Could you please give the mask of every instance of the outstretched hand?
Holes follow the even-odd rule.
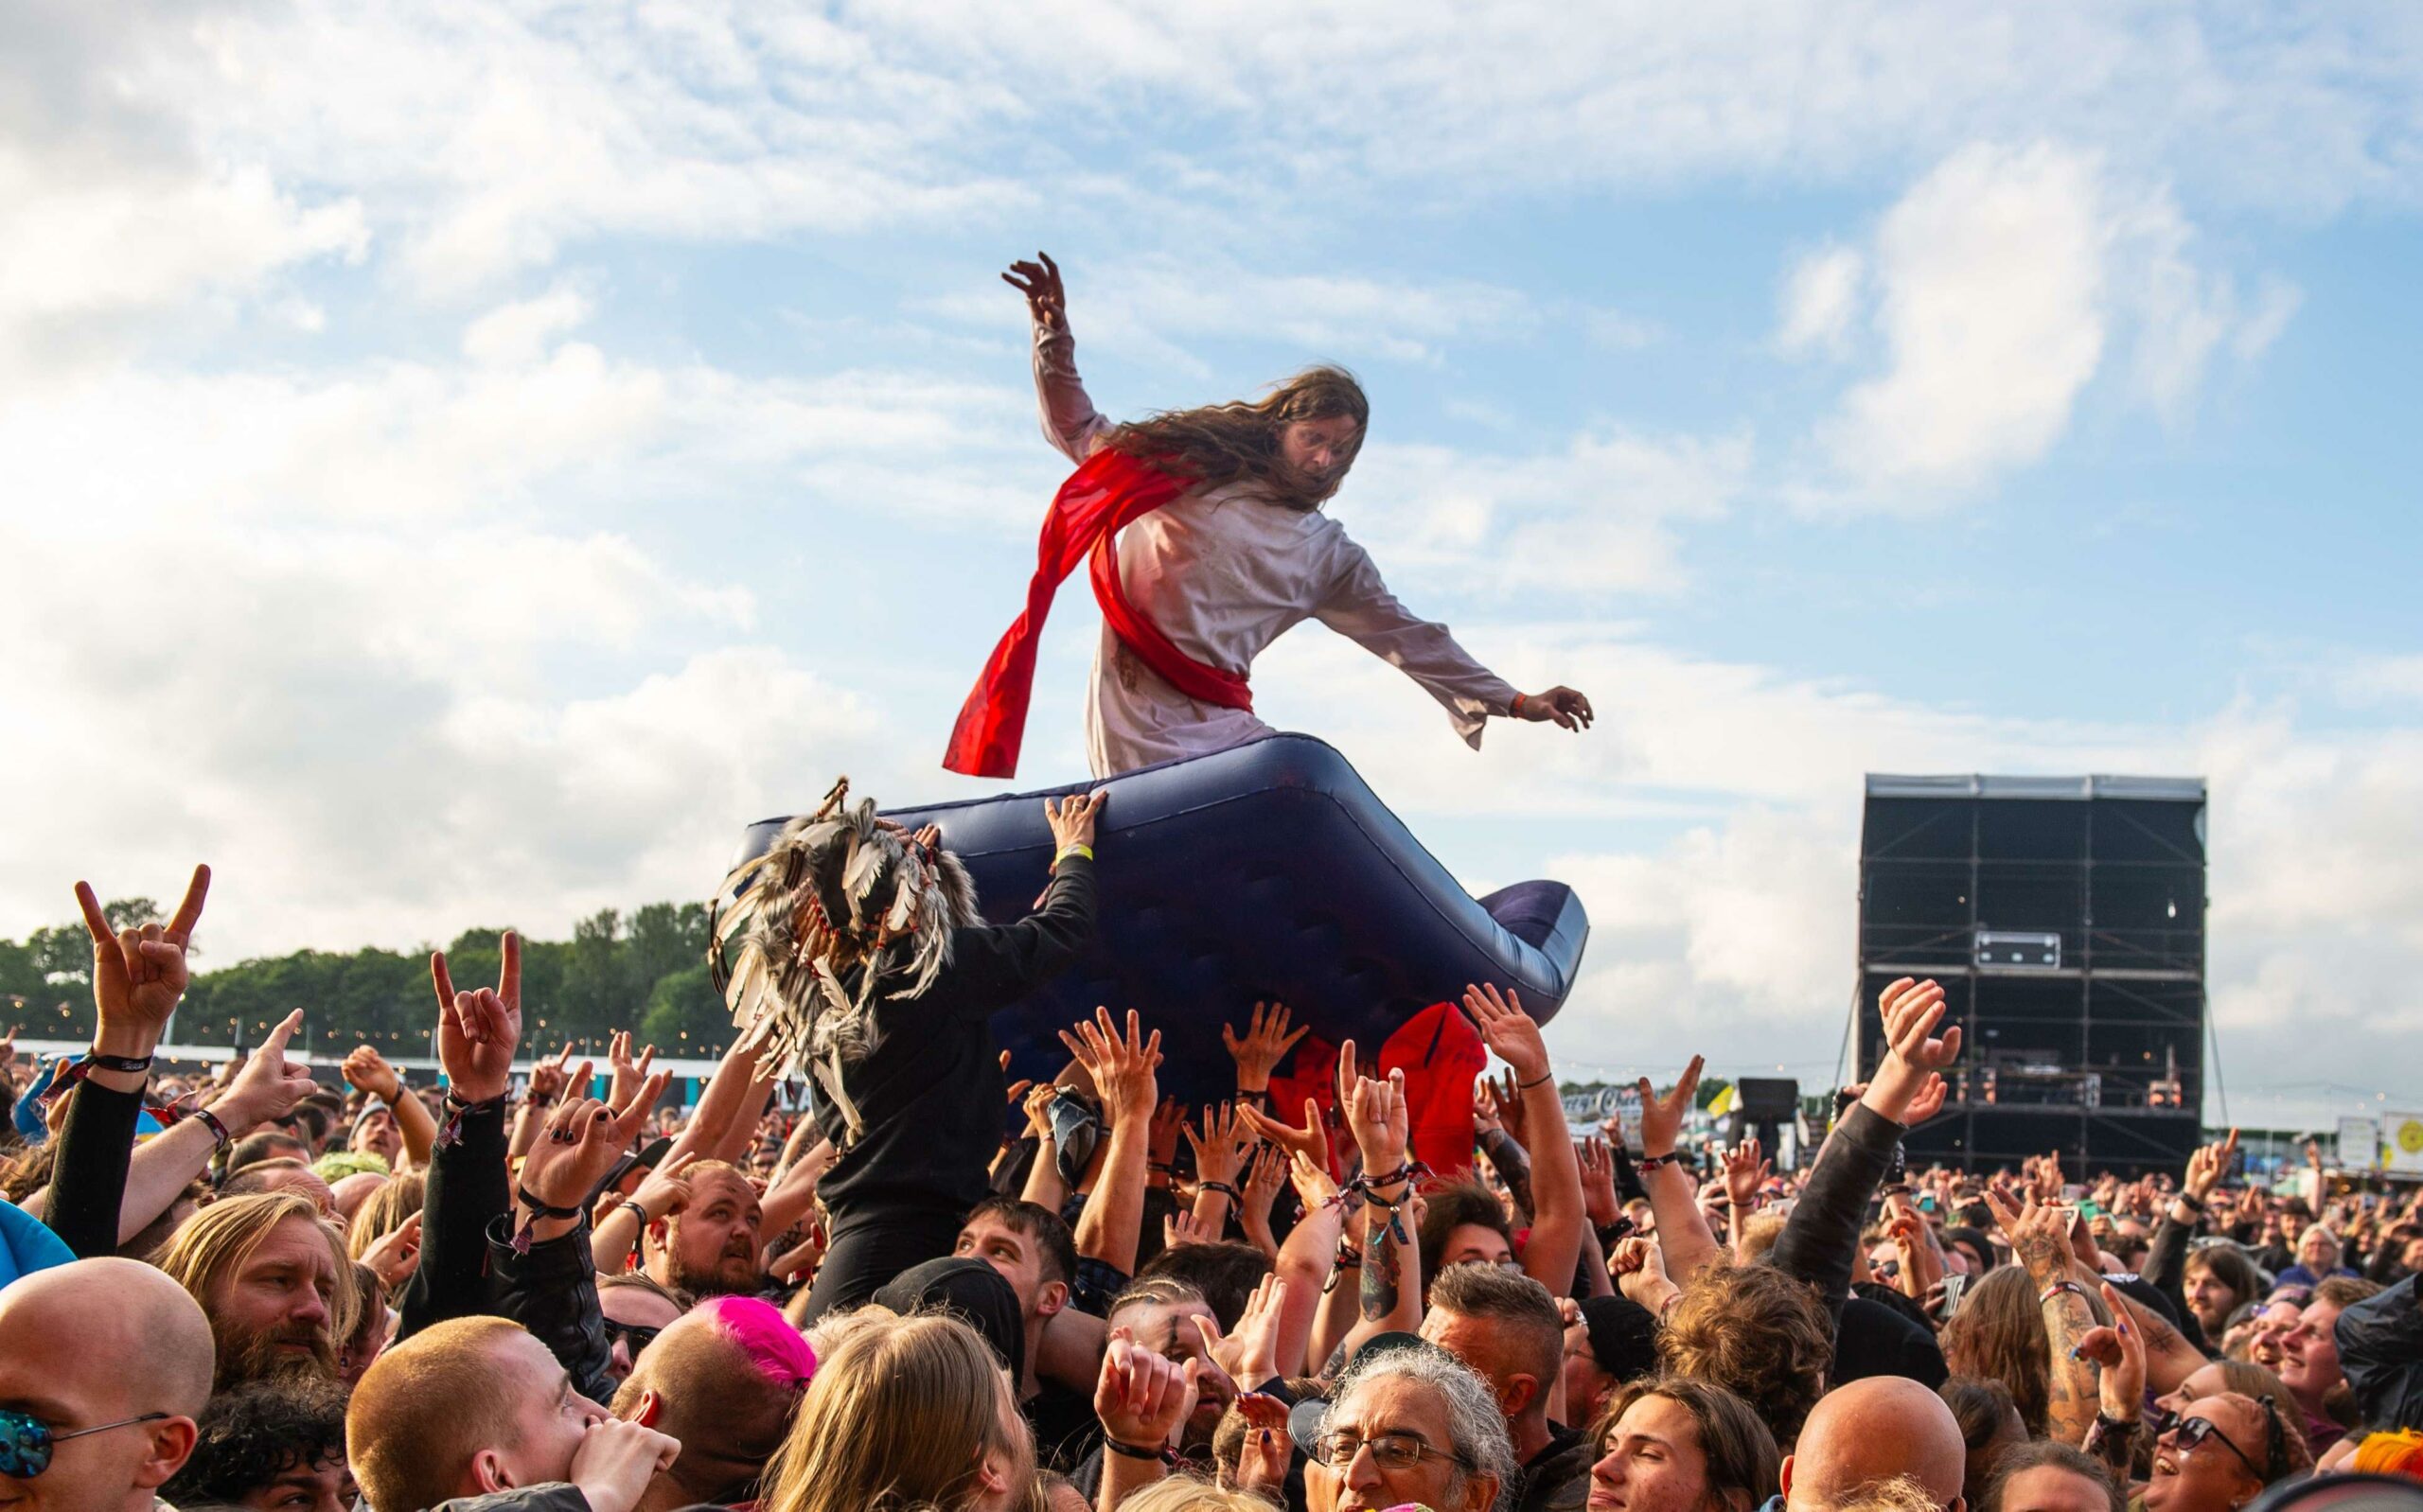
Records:
[[[1524,695],[1513,716],[1528,722],[1552,722],[1564,729],[1577,731],[1590,728],[1595,718],[1595,712],[1585,695],[1569,687],[1556,686],[1542,693]]]
[[[1070,796],[1064,800],[1047,798],[1045,803],[1047,822],[1053,839],[1055,854],[1077,846],[1091,847],[1094,841],[1097,818],[1106,800],[1106,789],[1098,789],[1089,793]]]
[[[1038,251],[1035,261],[1018,260],[1001,275],[1003,281],[1025,296],[1032,320],[1052,330],[1066,328],[1066,300],[1063,277],[1055,263],[1047,254]]]
[[[1510,991],[1502,995],[1494,984],[1468,985],[1461,1003],[1490,1050],[1501,1058],[1515,1074],[1518,1084],[1534,1082],[1550,1072],[1549,1057],[1536,1021],[1524,1011],[1519,993]]]
[[[1648,1077],[1639,1078],[1638,1090],[1641,1105],[1641,1146],[1645,1158],[1667,1158],[1675,1152],[1685,1117],[1692,1107],[1704,1065],[1704,1057],[1695,1054],[1677,1082],[1662,1098],[1655,1093]]]
[[[287,1063],[286,1048],[304,1022],[302,1010],[294,1010],[274,1028],[242,1065],[212,1106],[212,1111],[230,1131],[247,1130],[284,1116],[318,1088],[308,1066]]]
[[[1290,1012],[1285,1004],[1256,1002],[1247,1031],[1240,1037],[1229,1024],[1222,1027],[1222,1041],[1237,1065],[1237,1087],[1242,1092],[1265,1092],[1273,1070],[1291,1048],[1310,1032],[1309,1025],[1289,1031]]]

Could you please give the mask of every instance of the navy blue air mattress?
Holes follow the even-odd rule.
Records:
[[[1211,755],[1162,764],[1094,783],[889,811],[904,826],[933,824],[972,872],[986,917],[1004,923],[1024,915],[1045,886],[1053,851],[1041,799],[1104,785],[1109,789],[1096,840],[1102,917],[1095,941],[1078,963],[1045,991],[994,1017],[996,1040],[1013,1054],[1013,1078],[1049,1078],[1067,1061],[1056,1033],[1099,1006],[1139,1010],[1164,1036],[1163,1092],[1199,1105],[1232,1089],[1232,1065],[1219,1037],[1224,1022],[1244,1028],[1255,1000],[1281,1000],[1331,1043],[1353,1037],[1370,1054],[1410,1016],[1480,980],[1518,989],[1529,1011],[1546,1022],[1574,984],[1588,934],[1585,912],[1567,886],[1548,880],[1518,884],[1477,900],[1465,892],[1332,747],[1306,735],[1282,733]],[[734,863],[764,851],[787,820],[770,818],[749,827]]]

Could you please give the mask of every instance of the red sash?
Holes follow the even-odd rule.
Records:
[[[1107,447],[1101,447],[1081,466],[1057,491],[1042,528],[1024,610],[1000,639],[959,713],[943,765],[971,777],[1014,777],[1030,699],[1039,639],[1058,587],[1084,555],[1091,554],[1091,581],[1106,624],[1153,671],[1187,696],[1222,707],[1251,710],[1247,677],[1197,661],[1175,646],[1157,625],[1128,603],[1118,572],[1115,547],[1117,531],[1186,493],[1192,481]]]

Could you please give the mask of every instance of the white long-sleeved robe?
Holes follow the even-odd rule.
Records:
[[[1193,491],[1125,528],[1117,545],[1122,580],[1131,604],[1194,659],[1244,675],[1263,649],[1301,620],[1314,617],[1404,671],[1445,707],[1456,733],[1477,749],[1487,716],[1508,714],[1517,691],[1477,662],[1440,624],[1412,615],[1388,590],[1367,553],[1329,516],[1270,503],[1258,484],[1247,482]],[[1087,708],[1088,755],[1094,775],[1101,779],[1165,760],[1222,750],[1272,731],[1251,712],[1200,702],[1178,692],[1143,663],[1105,624],[1096,651]],[[1111,425],[1096,412],[1074,367],[1072,339],[1065,325],[1035,324],[1034,363],[1044,434],[1073,461],[1082,462]]]

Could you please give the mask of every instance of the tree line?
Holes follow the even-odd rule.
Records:
[[[600,1050],[609,1033],[627,1029],[668,1057],[717,1057],[730,1040],[731,1021],[704,962],[709,919],[701,904],[652,903],[626,914],[609,907],[576,923],[569,941],[522,940],[525,1043],[541,1052],[571,1039]],[[306,1011],[305,1043],[315,1057],[332,1059],[365,1042],[388,1055],[427,1055],[435,1017],[426,946],[409,954],[372,947],[345,953],[307,950],[198,971],[168,1034],[172,1043],[250,1046],[294,1008]],[[6,1012],[28,1039],[80,1039],[92,1034],[91,938],[80,919],[32,931],[23,941],[0,938],[0,1001],[14,1000]],[[444,946],[456,982],[494,982],[501,963],[501,926],[468,929]],[[103,910],[120,929],[165,921],[156,900],[135,897],[107,902]]]

